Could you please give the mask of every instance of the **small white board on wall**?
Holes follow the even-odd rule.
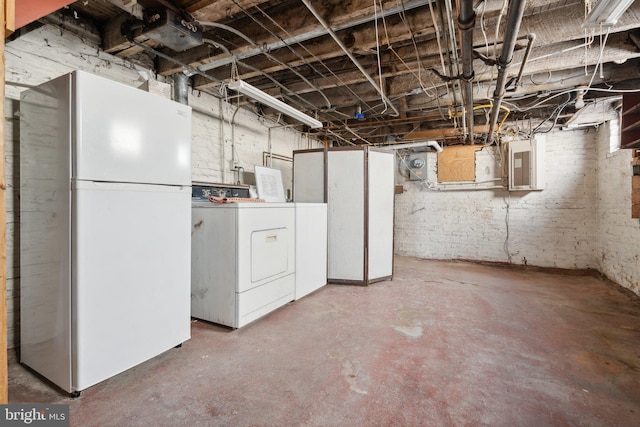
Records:
[[[265,199],[265,202],[286,202],[281,170],[277,169],[260,166],[254,166],[256,185],[259,199]]]

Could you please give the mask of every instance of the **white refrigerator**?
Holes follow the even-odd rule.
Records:
[[[174,347],[190,339],[191,108],[187,106],[85,72],[77,71],[23,92],[20,107],[20,289],[21,361],[66,391],[74,394]]]

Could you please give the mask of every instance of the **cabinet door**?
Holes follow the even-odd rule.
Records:
[[[75,178],[84,180],[181,185],[191,185],[191,107],[88,73],[78,71],[73,74],[75,81],[75,113],[74,117],[75,135],[73,171]]]
[[[73,208],[72,295],[74,389],[81,390],[143,362],[187,340],[190,336],[190,187],[175,187],[133,184],[113,184],[80,182],[75,185]]]
[[[257,287],[295,271],[295,237],[294,233],[295,221],[295,214],[293,204],[281,203],[267,203],[263,204],[239,204],[237,221],[238,227],[237,243],[238,247],[237,292],[241,293]]]
[[[265,280],[287,271],[289,262],[288,251],[289,230],[285,227],[253,231],[251,234],[251,247],[250,266],[251,282],[254,283]]]

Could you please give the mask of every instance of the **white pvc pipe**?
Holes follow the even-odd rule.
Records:
[[[394,150],[410,148],[413,148],[429,146],[433,148],[438,152],[442,152],[442,148],[437,141],[422,141],[418,142],[398,144],[395,144],[386,146],[383,148],[390,148]]]

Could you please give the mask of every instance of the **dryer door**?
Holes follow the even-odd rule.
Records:
[[[295,245],[294,236],[295,216],[293,204],[278,203],[250,204],[240,203],[238,207],[238,266],[237,270],[238,278],[238,285],[237,292],[243,292],[273,281],[295,272]]]
[[[289,230],[286,228],[276,228],[274,229],[255,231],[251,234],[251,282],[253,283],[270,278],[287,271],[288,265],[288,234]]]

